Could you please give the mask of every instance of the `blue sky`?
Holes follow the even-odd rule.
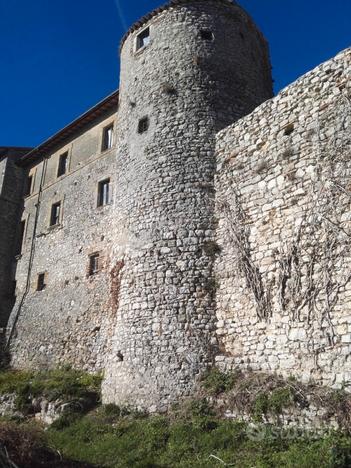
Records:
[[[119,62],[118,57],[118,44],[126,28],[141,16],[164,2],[158,0],[0,0],[0,109],[0,146],[36,146],[67,124],[118,87]],[[270,44],[276,92],[301,75],[350,45],[351,0],[335,0],[331,2],[326,0],[240,0],[240,4],[249,12],[264,33]]]

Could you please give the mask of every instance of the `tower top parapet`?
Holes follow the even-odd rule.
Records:
[[[165,4],[155,9],[141,18],[132,25],[127,31],[123,37],[120,44],[120,51],[129,35],[135,31],[140,28],[154,17],[166,10],[175,7],[191,3],[204,2],[215,2],[230,6],[239,6],[235,0],[170,0]]]

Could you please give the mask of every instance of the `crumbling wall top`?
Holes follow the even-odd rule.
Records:
[[[154,17],[158,15],[164,11],[175,7],[191,3],[202,1],[202,2],[206,1],[217,2],[225,5],[234,6],[238,6],[235,0],[170,0],[169,2],[155,9],[141,18],[132,25],[125,34],[122,39],[120,45],[120,50],[121,50],[126,40],[132,33],[140,28]]]

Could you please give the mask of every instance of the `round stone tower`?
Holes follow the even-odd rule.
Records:
[[[216,226],[214,213],[215,137],[217,132],[253,110],[258,105],[272,96],[271,70],[266,42],[249,17],[240,7],[228,0],[174,0],[143,18],[128,31],[121,45],[121,73],[117,133],[117,165],[115,201],[117,235],[112,276],[116,321],[107,362],[103,390],[104,401],[162,410],[181,396],[190,394],[198,377],[212,362],[217,351],[215,330],[215,295],[216,283],[213,273],[216,245],[213,239]]]

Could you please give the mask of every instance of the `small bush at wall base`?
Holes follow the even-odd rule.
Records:
[[[202,385],[204,389],[208,391],[209,394],[214,395],[218,395],[231,389],[232,389],[237,379],[237,375],[234,373],[224,373],[216,368],[212,368],[205,373],[202,379]]]
[[[292,406],[294,403],[294,398],[290,388],[279,388],[274,390],[270,393],[261,393],[257,396],[251,409],[251,413],[255,421],[262,421],[262,416],[269,413],[278,416],[281,414],[283,409]]]
[[[290,388],[278,388],[271,393],[269,400],[269,407],[272,412],[277,415],[281,413],[283,409],[293,405],[294,401],[294,397]]]
[[[262,417],[268,413],[269,407],[269,403],[267,394],[263,393],[260,393],[255,399],[251,409],[251,414],[253,417],[254,421],[258,422],[262,422]]]
[[[342,430],[351,434],[351,394],[342,389],[336,390],[314,384],[303,384],[293,377],[286,379],[277,375],[248,371],[235,370],[230,373],[225,373],[215,368],[211,368],[203,375],[199,395],[212,401],[216,414],[224,415],[227,413],[240,415],[258,422],[265,420],[273,421],[277,424],[281,420],[281,416],[288,413],[304,417],[304,411],[309,411],[312,407],[312,412],[322,425],[335,424]]]

